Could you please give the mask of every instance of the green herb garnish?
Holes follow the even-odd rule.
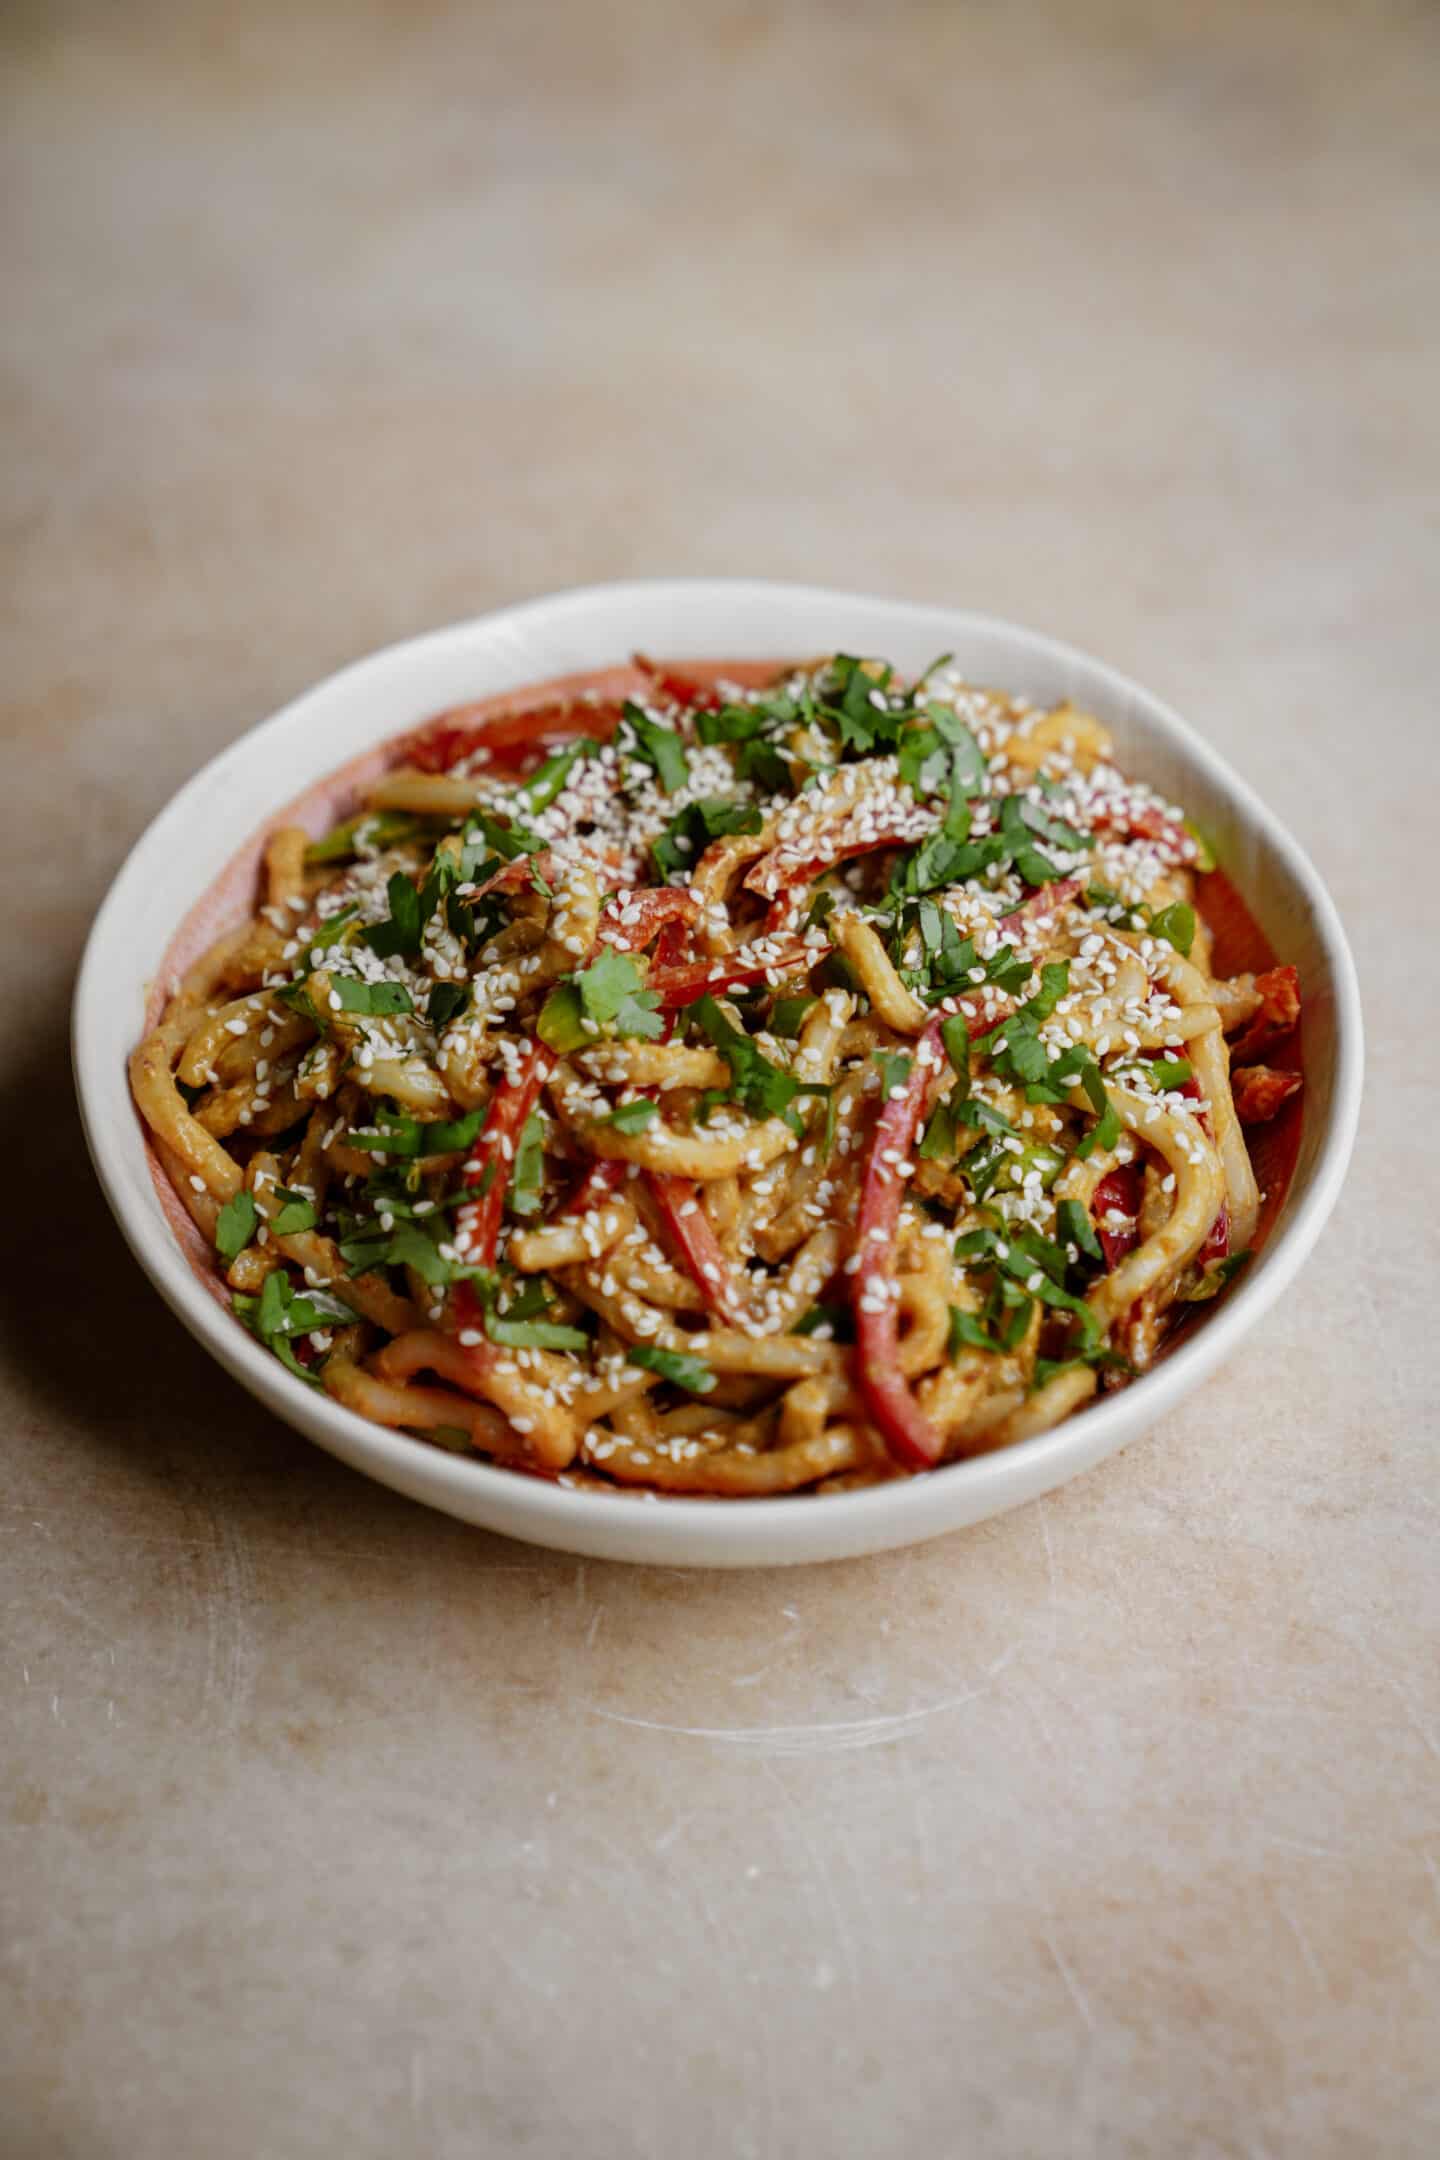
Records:
[[[655,1373],[668,1382],[692,1394],[706,1394],[716,1386],[716,1377],[709,1367],[693,1355],[668,1350],[647,1344],[637,1344],[627,1350],[627,1361],[635,1366]]]

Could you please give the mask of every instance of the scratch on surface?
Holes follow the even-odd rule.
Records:
[[[1050,1618],[1050,1642],[1053,1649],[1058,1638],[1057,1576],[1048,1516],[1048,1501],[1043,1495],[1037,1504],[1037,1513],[1043,1544],[1047,1574],[1048,1596],[1048,1607]]]
[[[808,1827],[805,1811],[794,1805],[793,1796],[778,1772],[772,1765],[764,1764],[764,1773],[777,1787],[784,1800],[782,1817],[802,1844],[809,1860],[821,1898],[828,1910],[837,1948],[841,1956],[851,1991],[858,2000],[860,1992],[860,1973],[854,1938],[842,1902],[837,1894],[833,1858],[822,1854]]]
[[[212,1579],[202,1584],[207,1632],[207,1657],[202,1689],[202,1713],[215,1709],[221,1728],[234,1731],[244,1717],[253,1688],[256,1657],[251,1621],[254,1584],[253,1570],[242,1534],[231,1519],[217,1510],[210,1517],[214,1540],[204,1549]]]
[[[687,1813],[677,1818],[669,1827],[653,1840],[652,1850],[657,1853],[666,1852],[693,1819],[693,1813]]]
[[[1085,1993],[1072,1969],[1060,1950],[1052,1932],[1047,1927],[1041,1938],[1050,1954],[1070,1996],[1076,2010],[1088,2032],[1093,2035],[1096,2029],[1094,2018]]]
[[[765,1725],[749,1727],[695,1727],[633,1716],[587,1702],[578,1706],[591,1715],[623,1726],[782,1755],[809,1755],[891,1744],[917,1733],[936,1715],[962,1707],[986,1693],[985,1688],[976,1688],[911,1711],[857,1720],[805,1725]],[[992,1670],[1007,1662],[1002,1658]]]
[[[1440,1743],[1409,1699],[1401,1685],[1393,1676],[1387,1675],[1387,1682],[1401,1703],[1408,1721],[1432,1757],[1440,1762]]]
[[[1304,1962],[1313,1981],[1323,1989],[1328,1989],[1328,1983],[1307,1936],[1299,1920],[1284,1902],[1277,1899],[1276,1904],[1281,1917],[1294,1936]]]

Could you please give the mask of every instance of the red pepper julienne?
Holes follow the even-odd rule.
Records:
[[[708,1312],[728,1326],[738,1326],[743,1316],[743,1308],[732,1271],[702,1205],[695,1181],[647,1170],[646,1181],[670,1237],[696,1285]]]
[[[881,1105],[865,1173],[858,1222],[858,1264],[853,1277],[856,1342],[855,1369],[857,1382],[872,1420],[895,1460],[913,1470],[931,1469],[941,1456],[943,1441],[918,1404],[898,1365],[898,1322],[895,1295],[895,1241],[904,1189],[901,1166],[909,1157],[926,1112],[933,1083],[944,1061],[938,1018],[921,1035],[906,1083]]]
[[[744,950],[713,961],[651,968],[646,987],[658,994],[662,1010],[689,1005],[705,995],[765,980],[771,973],[813,963],[819,955],[798,937],[763,959],[747,958]]]
[[[465,1201],[456,1214],[455,1244],[467,1263],[486,1268],[494,1262],[506,1195],[519,1140],[555,1061],[553,1052],[537,1041],[529,1043],[513,1079],[497,1084],[484,1122],[462,1170],[462,1184],[476,1196]],[[483,1329],[483,1309],[472,1280],[463,1279],[452,1287],[452,1310],[462,1330]],[[478,1364],[489,1362],[490,1344],[464,1346]]]

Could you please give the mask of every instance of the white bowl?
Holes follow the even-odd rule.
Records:
[[[1052,1489],[1148,1430],[1225,1358],[1292,1281],[1331,1212],[1350,1157],[1362,1086],[1362,1022],[1353,961],[1333,905],[1305,854],[1274,815],[1187,724],[1149,693],[1097,661],[1046,637],[981,615],[770,582],[703,580],[626,583],[578,590],[522,605],[397,645],[348,667],[256,727],[213,760],[158,815],[123,865],[94,923],[80,972],[73,1009],[73,1058],[87,1139],[100,1181],[134,1254],[179,1318],[224,1367],[272,1411],[350,1465],[415,1499],[497,1532],[582,1555],[653,1563],[726,1567],[822,1561],[910,1544],[984,1519]],[[147,990],[179,923],[233,856],[237,837],[267,825],[282,804],[368,748],[450,705],[561,674],[623,661],[636,648],[672,657],[797,657],[837,648],[880,654],[913,671],[949,650],[968,677],[1051,703],[1066,697],[1097,713],[1115,733],[1121,762],[1184,804],[1201,824],[1281,958],[1298,964],[1304,993],[1306,1082],[1303,1139],[1287,1202],[1264,1251],[1199,1330],[1144,1379],[1033,1440],[920,1477],[846,1494],[728,1502],[571,1490],[458,1456],[366,1421],[293,1379],[197,1280],[162,1209],[127,1081],[126,1056],[141,1032]]]

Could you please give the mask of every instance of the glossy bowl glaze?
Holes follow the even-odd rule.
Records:
[[[1330,1214],[1349,1160],[1362,1088],[1362,1022],[1353,963],[1333,904],[1300,846],[1239,776],[1161,700],[1094,659],[1027,629],[959,611],[768,582],[703,580],[632,583],[583,589],[524,604],[394,646],[344,669],[244,735],[195,776],[151,823],[115,879],[88,940],[74,998],[73,1051],[82,1116],[96,1170],[128,1243],[166,1301],[220,1364],[275,1414],[366,1475],[452,1515],[530,1542],[589,1556],[674,1565],[741,1566],[822,1561],[910,1544],[983,1519],[1052,1489],[1147,1431],[1232,1351],[1291,1283]],[[237,1323],[191,1263],[163,1200],[125,1069],[177,929],[205,897],[214,935],[252,910],[255,848],[283,805],[312,791],[314,831],[324,826],[331,777],[395,735],[448,706],[650,651],[677,659],[733,655],[795,659],[836,648],[883,655],[908,672],[949,651],[969,678],[1051,704],[1065,698],[1096,712],[1113,731],[1121,764],[1187,806],[1279,954],[1299,967],[1304,998],[1305,1110],[1298,1160],[1283,1212],[1261,1254],[1216,1309],[1150,1375],[1037,1438],[903,1482],[837,1495],[722,1502],[569,1489],[446,1452],[367,1422],[296,1380]],[[237,834],[254,839],[236,858]]]

